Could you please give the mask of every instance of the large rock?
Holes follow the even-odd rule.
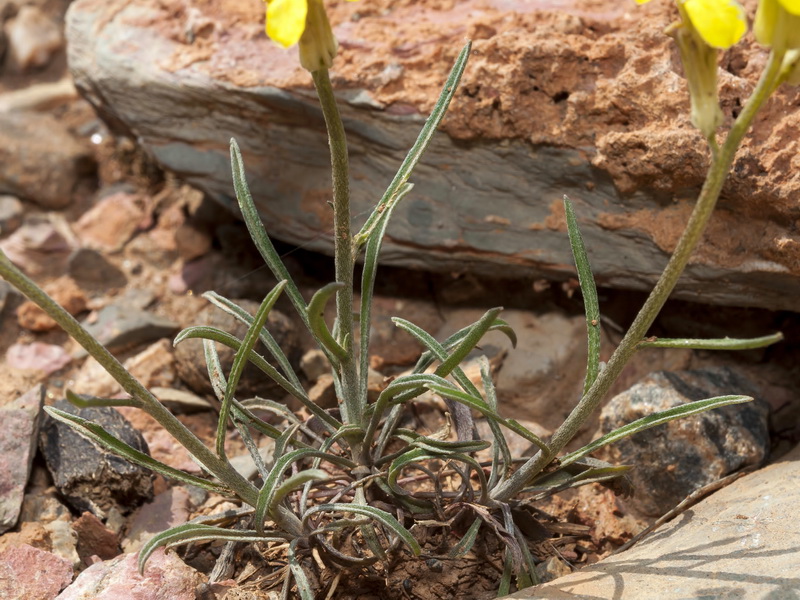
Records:
[[[606,434],[645,416],[693,401],[730,394],[745,394],[756,398],[752,402],[724,407],[673,421],[623,439],[603,449],[599,457],[613,464],[626,464],[634,466],[629,475],[635,490],[634,496],[623,501],[626,506],[643,515],[659,517],[675,507],[692,492],[742,468],[759,465],[765,461],[769,452],[768,414],[769,406],[749,381],[728,367],[686,371],[653,373],[623,393],[616,396],[602,408],[599,434]]]
[[[524,590],[508,597],[522,600],[613,599],[617,598],[670,600],[699,599],[737,599],[792,600],[798,598],[800,563],[800,521],[793,517],[800,494],[800,447],[778,462],[737,481],[706,499],[655,531],[630,550],[585,567],[577,572],[549,583]]]
[[[676,16],[670,3],[566,1],[547,11],[544,4],[477,0],[458,2],[399,3],[336,3],[330,15],[342,48],[333,75],[350,141],[354,213],[362,217],[376,203],[416,136],[465,38],[475,39],[473,55],[446,122],[413,178],[418,187],[398,210],[383,251],[386,262],[437,270],[472,271],[509,276],[543,274],[564,278],[574,273],[560,204],[563,193],[573,197],[598,280],[603,285],[649,290],[665,263],[692,208],[709,159],[700,135],[689,123],[688,96],[674,44],[663,30]],[[330,253],[332,245],[332,214],[325,201],[329,198],[328,152],[322,120],[308,74],[298,67],[295,51],[284,51],[263,37],[263,2],[254,0],[234,4],[216,0],[187,8],[173,1],[78,0],[71,5],[68,17],[69,60],[77,85],[107,120],[136,138],[161,164],[225,204],[233,204],[227,140],[236,137],[245,157],[250,183],[268,229],[278,238]],[[678,286],[678,297],[715,303],[795,309],[800,283],[797,195],[800,189],[795,91],[785,90],[769,103],[733,167],[707,240]],[[765,51],[749,39],[725,55],[720,75],[722,104],[728,126],[750,92],[765,60]]]

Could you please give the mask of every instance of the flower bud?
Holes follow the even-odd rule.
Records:
[[[689,88],[691,105],[691,123],[700,130],[707,139],[711,139],[722,122],[724,117],[718,103],[717,82],[717,50],[706,43],[690,22],[685,22],[673,28],[672,35],[676,39]]]
[[[322,0],[308,0],[308,8],[305,29],[299,41],[300,64],[309,71],[315,71],[323,68],[328,69],[332,66],[333,58],[337,55],[338,44],[329,22]]]

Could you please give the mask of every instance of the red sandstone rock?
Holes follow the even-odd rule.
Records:
[[[572,0],[557,5],[487,0],[404,2],[378,0],[368,3],[332,2],[331,18],[342,49],[332,72],[350,139],[354,213],[361,215],[373,207],[414,139],[466,37],[475,40],[472,58],[443,127],[412,179],[418,186],[398,209],[383,250],[386,262],[438,270],[472,270],[512,277],[545,275],[565,278],[574,272],[564,228],[560,197],[571,195],[600,284],[648,290],[664,265],[690,211],[708,163],[708,152],[689,120],[687,88],[674,44],[663,30],[676,16],[672,3],[654,2],[642,7],[628,1]],[[294,50],[284,51],[263,37],[263,4],[256,0],[235,4],[214,0],[201,6],[202,29],[179,2],[77,0],[69,13],[70,61],[79,89],[114,123],[136,136],[160,163],[226,204],[232,201],[226,142],[234,135],[242,147],[253,192],[269,231],[278,238],[331,252],[327,146],[309,75],[298,66]],[[792,309],[800,289],[800,238],[796,233],[799,183],[797,90],[786,87],[769,102],[738,155],[709,231],[675,295],[700,301]],[[719,75],[726,130],[753,88],[766,54],[750,37],[721,57]]]

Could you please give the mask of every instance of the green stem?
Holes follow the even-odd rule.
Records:
[[[358,397],[359,384],[357,366],[353,350],[354,346],[353,331],[353,284],[354,256],[351,227],[348,154],[345,131],[338,108],[327,69],[320,69],[311,73],[318,94],[328,133],[331,158],[333,188],[335,273],[336,281],[345,285],[337,292],[336,301],[338,332],[338,340],[348,355],[339,361],[340,376],[342,392],[344,396],[342,408],[344,422],[361,426],[364,400]]]
[[[102,365],[131,397],[140,401],[142,409],[155,419],[211,473],[247,504],[255,507],[258,497],[258,490],[238,473],[227,461],[218,457],[173,415],[137,380],[124,367],[110,352],[79,324],[77,320],[59,305],[34,282],[26,276],[0,250],[0,275],[46,312],[52,318],[94,358]]]
[[[772,51],[769,61],[753,93],[733,125],[724,143],[713,159],[696,205],[672,256],[654,288],[620,344],[594,383],[575,408],[553,435],[549,444],[550,452],[540,451],[520,468],[514,475],[492,491],[492,499],[498,502],[506,502],[520,492],[534,476],[540,473],[575,435],[588,418],[595,410],[634,353],[677,283],[704,231],[715,206],[737,150],[755,115],[769,95],[773,88],[773,81],[779,75],[784,53]]]

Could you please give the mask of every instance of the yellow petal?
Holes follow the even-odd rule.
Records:
[[[791,14],[796,16],[800,15],[800,0],[777,0],[780,4],[785,10]]]
[[[683,5],[694,27],[706,43],[715,48],[726,49],[738,42],[746,32],[747,24],[744,9],[734,0],[686,0]]]
[[[266,33],[270,38],[284,47],[288,47],[298,42],[306,26],[306,18],[308,9],[307,0],[268,0],[266,23]]]
[[[636,0],[637,4],[644,4],[649,2],[651,0]]]

